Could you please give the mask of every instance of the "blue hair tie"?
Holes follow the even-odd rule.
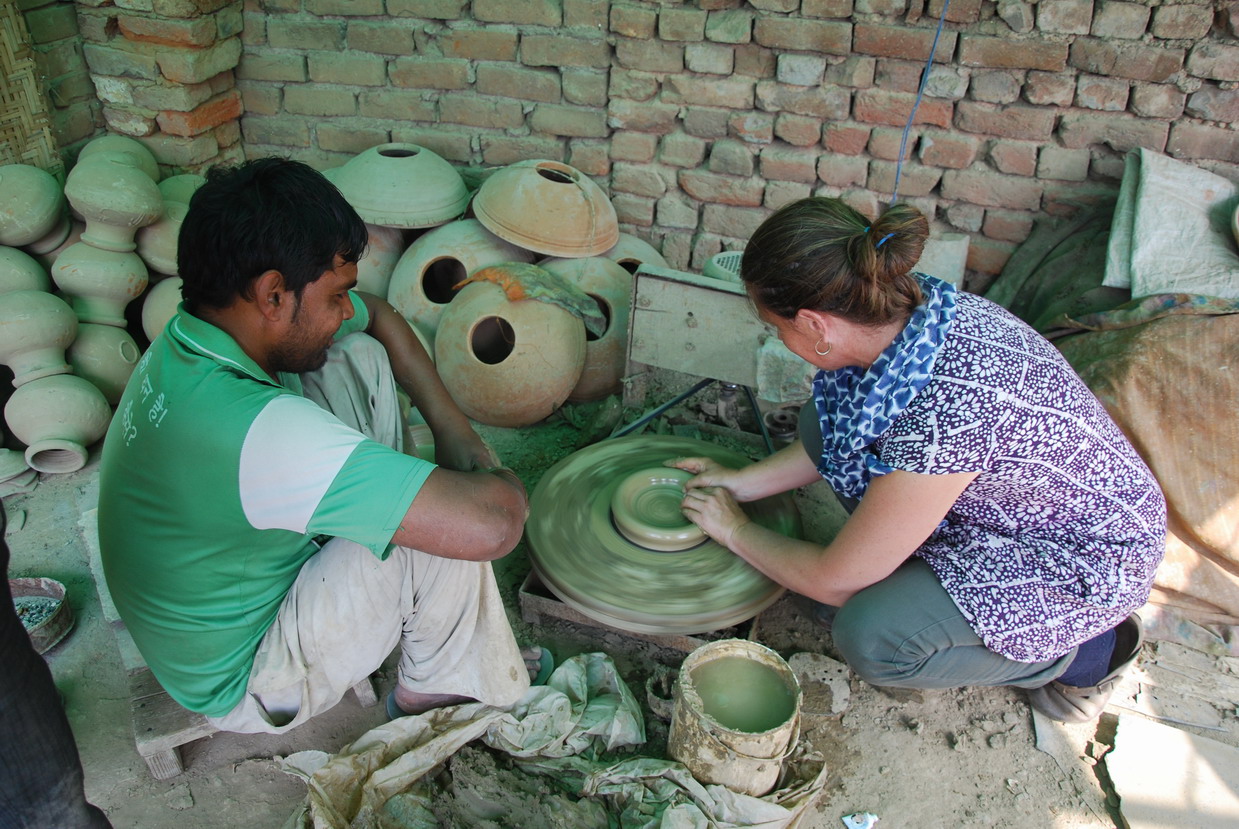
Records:
[[[883,237],[875,246],[875,250],[879,248],[888,240],[896,234],[892,232]]]
[[[868,233],[870,229],[870,226],[866,226],[863,231],[864,233]]]

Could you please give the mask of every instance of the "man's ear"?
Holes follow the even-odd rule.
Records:
[[[253,290],[254,302],[259,313],[267,320],[273,322],[280,320],[286,314],[292,311],[291,292],[287,291],[282,273],[273,269],[266,271],[256,278],[253,284]]]

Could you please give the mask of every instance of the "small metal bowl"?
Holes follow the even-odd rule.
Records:
[[[13,578],[8,580],[9,587],[16,604],[21,605],[23,599],[42,599],[55,601],[55,608],[35,624],[26,628],[32,644],[38,653],[43,654],[50,650],[66,637],[73,627],[74,619],[69,602],[66,599],[66,589],[63,584],[50,578]]]

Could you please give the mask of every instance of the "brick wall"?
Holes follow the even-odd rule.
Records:
[[[37,67],[51,108],[50,115],[57,146],[71,154],[84,142],[102,130],[102,111],[83,54],[83,48],[73,0],[19,0],[18,6],[24,14]]]

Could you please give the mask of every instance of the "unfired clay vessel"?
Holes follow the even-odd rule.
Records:
[[[37,241],[49,234],[59,225],[64,211],[64,197],[61,186],[54,176],[39,168],[21,164],[0,165],[0,245],[23,246]]]
[[[0,246],[0,294],[16,290],[34,290],[47,291],[51,289],[51,281],[45,269],[33,258],[24,252],[12,247]]]
[[[153,223],[163,216],[164,202],[154,181],[137,166],[133,156],[127,153],[101,154],[80,161],[69,173],[65,187],[65,195],[87,224],[82,240],[103,249],[127,253],[135,249],[134,235],[139,228]]]
[[[85,230],[85,222],[73,219],[70,223],[70,230],[64,241],[53,249],[45,253],[35,253],[30,245],[24,249],[33,256],[46,270],[50,271],[59,255],[73,245],[81,241],[82,234]]]
[[[65,351],[75,338],[78,328],[78,320],[69,305],[53,294],[37,290],[17,290],[0,295],[0,361],[10,367],[14,374],[13,384],[18,387],[41,378],[70,371],[70,367],[65,359]]]
[[[533,424],[548,416],[561,405],[580,377],[585,358],[585,332],[581,320],[557,305],[532,299],[510,301],[502,288],[488,281],[465,285],[443,315],[435,340],[436,365],[439,373],[458,405],[469,417],[491,426],[518,427]]]
[[[514,163],[491,174],[481,186],[472,203],[472,212],[489,231],[514,244],[550,256],[583,257],[599,255],[614,246],[619,236],[617,216],[605,192],[585,174],[567,164],[546,160],[530,160]]]
[[[158,182],[158,188],[165,202],[177,202],[188,205],[194,193],[206,181],[205,177],[197,174],[181,174],[166,178]]]
[[[611,498],[611,515],[616,527],[626,539],[646,549],[672,552],[686,549],[704,541],[705,533],[683,515],[680,506],[684,496],[684,483],[694,476],[684,470],[663,466],[655,466],[641,469],[628,474],[619,484]]]
[[[62,473],[75,471],[85,465],[88,456],[87,447],[101,438],[107,430],[112,412],[103,394],[88,381],[70,373],[41,378],[22,385],[12,395],[5,407],[5,419],[13,435],[26,444],[25,458],[31,468],[47,473]]]
[[[158,281],[147,293],[143,302],[141,320],[143,330],[149,342],[154,342],[175,314],[182,299],[181,288],[184,280],[174,276]]]
[[[466,219],[449,223],[431,230],[413,242],[400,258],[392,274],[386,298],[402,315],[433,341],[442,314],[457,293],[452,288],[481,268],[507,262],[532,262],[534,257],[532,253],[509,243],[490,233],[477,219]]]
[[[668,267],[668,263],[658,250],[641,238],[621,232],[618,240],[614,246],[600,255],[617,263],[630,273],[634,273],[643,264],[664,268]]]
[[[142,294],[148,283],[148,272],[144,263],[136,253],[100,249],[84,241],[69,248],[59,256],[52,270],[52,277],[59,288],[71,297],[71,305],[82,322],[121,326],[126,326],[124,311],[127,304]]]
[[[114,326],[84,323],[79,326],[77,336],[66,352],[67,359],[75,374],[89,381],[102,392],[110,405],[114,406],[118,403],[126,385],[141,355],[139,348],[126,329]]]
[[[366,253],[358,262],[357,289],[386,298],[392,274],[405,248],[403,231],[398,228],[391,228],[367,223],[369,242]]]
[[[119,154],[124,154],[133,158],[135,165],[153,181],[158,182],[160,175],[157,162],[152,152],[142,143],[131,137],[114,134],[108,134],[93,139],[83,146],[77,157],[78,164],[84,159],[100,156],[114,157]]]
[[[409,143],[390,143],[368,149],[334,170],[329,178],[366,223],[405,229],[432,227],[454,219],[462,214],[468,202],[468,192],[461,176],[449,162],[426,148]]]
[[[138,230],[135,237],[137,253],[152,271],[173,276],[178,273],[177,253],[180,227],[189,208],[186,204],[174,201],[164,201],[164,215],[157,221]]]
[[[64,243],[70,235],[72,228],[72,222],[67,211],[64,211],[54,227],[48,233],[36,240],[24,246],[25,251],[33,255],[42,255],[54,250]]]
[[[587,330],[586,358],[581,377],[567,399],[572,403],[596,400],[619,392],[626,363],[633,275],[617,263],[601,256],[579,259],[550,259],[540,262],[539,266],[560,276],[586,293],[595,301],[607,320],[607,327],[601,336],[594,337]]]

